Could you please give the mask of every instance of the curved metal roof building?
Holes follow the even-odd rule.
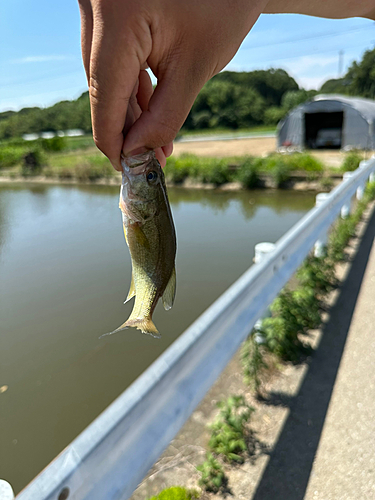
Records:
[[[314,148],[327,147],[369,149],[375,149],[375,101],[368,99],[350,97],[332,94],[323,94],[315,96],[313,100],[306,102],[294,109],[278,124],[278,147]]]

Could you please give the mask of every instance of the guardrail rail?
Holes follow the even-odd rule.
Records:
[[[189,327],[147,370],[104,411],[48,466],[16,497],[20,500],[115,500],[128,498],[188,418],[251,331],[253,326],[297,269],[317,242],[322,241],[343,207],[347,207],[355,193],[360,199],[367,179],[375,180],[375,157],[362,162],[357,170],[349,175],[310,211],[276,243],[274,250],[258,263],[252,266]]]

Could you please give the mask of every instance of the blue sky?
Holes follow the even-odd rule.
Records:
[[[78,5],[76,0],[3,0],[0,4],[0,111],[31,106],[47,106],[64,99],[74,99],[86,90],[86,82],[80,54],[80,26]],[[279,67],[286,69],[304,88],[318,88],[326,79],[338,77],[338,52],[343,50],[344,72],[352,61],[360,58],[364,51],[375,46],[375,23],[366,19],[330,20],[294,15],[262,15],[226,69],[241,71]]]

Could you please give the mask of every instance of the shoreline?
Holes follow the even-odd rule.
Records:
[[[342,174],[332,174],[323,176],[316,179],[312,179],[304,172],[290,174],[290,179],[287,180],[282,187],[276,187],[274,179],[270,176],[261,176],[259,184],[255,189],[272,189],[306,191],[328,191],[337,185],[342,181]],[[121,175],[115,175],[112,177],[105,177],[94,180],[83,180],[76,178],[63,178],[49,177],[41,175],[37,176],[24,177],[20,176],[0,176],[0,185],[11,184],[39,184],[62,185],[73,185],[116,186],[120,187],[121,183]],[[181,183],[174,183],[166,180],[167,187],[177,187],[185,189],[194,189],[224,191],[234,191],[251,190],[242,186],[240,182],[230,182],[217,186],[211,183],[205,183],[189,178]],[[329,189],[322,182],[322,180],[330,183]]]

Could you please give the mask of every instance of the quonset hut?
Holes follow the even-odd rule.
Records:
[[[355,98],[332,94],[314,96],[312,100],[299,106],[293,110],[278,124],[278,146],[292,149],[332,147],[346,149],[356,148],[361,149],[375,149],[375,101],[369,99]]]

